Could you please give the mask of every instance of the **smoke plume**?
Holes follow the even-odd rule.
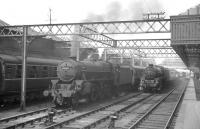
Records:
[[[80,41],[79,43],[80,37],[76,35],[73,35],[72,38],[71,47],[70,52],[70,56],[73,57],[77,57],[77,53],[79,48],[80,48]],[[79,33],[79,26],[76,26],[74,29],[75,34],[76,33]]]
[[[162,6],[158,1],[159,0],[133,0],[135,1],[131,1],[127,6],[123,7],[121,3],[117,1],[114,1],[107,6],[105,12],[102,14],[100,14],[90,13],[85,20],[82,21],[84,22],[96,22],[111,21],[130,20],[137,20],[142,19],[143,15],[143,13],[154,12],[159,12],[163,11],[163,7]],[[77,51],[78,50],[80,46],[80,42],[75,42],[78,40],[79,40],[77,35],[74,35],[72,38],[74,42],[71,42],[71,56],[76,57]],[[108,29],[111,31],[115,29],[117,29],[113,26],[110,26]]]
[[[128,6],[123,7],[121,3],[117,1],[115,1],[109,4],[106,8],[106,9],[105,13],[101,14],[98,14],[90,13],[84,21],[92,22],[99,21],[99,22],[104,21],[110,21],[127,20],[137,20],[142,19],[143,15],[143,13],[155,12],[159,12],[163,11],[163,7],[161,3],[160,4],[158,0],[135,0],[131,2],[130,2]]]

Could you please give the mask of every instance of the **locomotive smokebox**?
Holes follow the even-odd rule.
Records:
[[[80,37],[77,35],[73,35],[71,44],[70,55],[71,58],[76,60],[79,61],[79,56],[80,42]],[[77,34],[81,33],[79,31],[79,26],[76,26],[74,29],[75,33]]]
[[[69,60],[65,61],[59,64],[57,68],[57,74],[60,80],[69,82],[73,80],[76,76],[78,71],[76,67],[78,66],[76,65],[78,65],[76,61],[72,60]]]

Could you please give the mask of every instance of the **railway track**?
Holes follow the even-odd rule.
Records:
[[[0,129],[9,129],[22,128],[26,126],[24,125],[35,123],[33,122],[38,122],[42,121],[44,122],[49,117],[48,113],[48,109],[46,108],[39,110],[26,113],[25,113],[18,115],[13,116],[1,119],[0,120],[0,125],[1,125]],[[68,110],[57,110],[56,113],[58,115],[63,114],[67,114],[67,113],[71,114],[72,112]]]
[[[100,110],[96,110],[95,112],[91,112],[88,114],[81,115],[77,117],[63,121],[63,122],[55,124],[45,128],[46,129],[62,128],[65,129],[94,129],[92,128],[99,129],[107,128],[126,129],[131,129],[136,127],[133,127],[132,123],[136,123],[140,120],[144,118],[150,111],[159,105],[167,100],[170,102],[171,99],[172,103],[174,98],[178,98],[178,102],[179,101],[181,97],[178,96],[184,94],[184,89],[180,94],[180,90],[174,89],[169,92],[170,93],[164,94],[143,94],[133,99],[130,99],[118,104],[111,107],[102,109]],[[125,125],[120,127],[116,127],[115,124],[111,125],[112,124],[112,120],[110,120],[110,116],[115,115],[119,117],[123,117],[127,115],[128,113],[130,117],[132,115],[132,111],[139,112],[137,116],[135,116],[135,119],[131,119],[133,120],[126,123],[129,123]],[[164,123],[160,123],[158,122],[151,128],[150,125],[144,126],[144,129],[149,128],[150,126],[150,129],[156,129],[161,127],[159,127],[160,125],[159,124],[169,125],[171,119],[168,119],[168,121],[164,121]],[[158,107],[158,109],[156,109],[161,111],[154,111],[159,114],[168,110],[166,109],[173,109],[173,104],[169,104],[165,105],[164,104],[164,110],[162,107]],[[173,116],[174,112],[167,112],[170,116],[171,117]],[[165,120],[165,114],[164,117],[159,118],[158,120]],[[143,106],[146,104],[145,109]],[[177,105],[179,104],[175,104],[175,108]],[[166,106],[169,108],[165,108]]]
[[[1,119],[0,120],[0,129],[7,129],[24,128],[32,128],[39,123],[43,123],[47,120],[49,116],[48,113],[48,109],[46,108],[43,109],[26,113],[18,115],[5,118]],[[71,110],[72,111],[66,110],[57,110],[56,112],[56,116],[54,118],[56,119],[64,117],[76,115],[80,115],[80,113],[75,113],[75,111]],[[119,103],[125,100],[126,99],[133,97],[135,97],[141,94],[142,93],[137,93],[139,94],[134,94],[126,96],[120,99],[113,102],[113,104]],[[111,103],[110,105],[112,105]],[[108,104],[107,106],[109,106]]]
[[[164,98],[166,94],[153,94],[153,95],[144,100],[139,103],[135,105],[134,105],[126,110],[123,111],[116,114],[117,118],[114,122],[112,129],[113,128],[120,129],[124,129],[129,127],[135,120],[135,119],[139,119],[143,114],[147,112],[149,108],[150,108],[154,105],[160,100]],[[97,129],[105,129],[110,128],[108,127],[112,125],[110,125],[112,121],[111,119],[107,120],[108,121],[103,122],[95,127],[92,127],[92,129],[94,128]]]
[[[25,113],[18,115],[16,115],[4,118],[0,119],[0,123],[8,122],[14,120],[28,116],[30,116],[44,112],[45,112],[49,109],[48,108],[45,108],[38,110]],[[53,106],[52,108],[54,108]]]
[[[47,109],[42,109],[37,112],[32,112],[13,117],[0,120],[0,125],[2,125],[0,129],[10,128],[14,129],[15,128],[38,129],[56,129],[60,128],[71,129],[91,129],[95,128],[96,129],[109,128],[112,122],[110,116],[116,115],[115,116],[119,117],[113,125],[114,128],[119,129],[133,129],[137,128],[142,129],[146,129],[148,126],[148,129],[160,129],[160,128],[164,129],[168,127],[174,115],[176,109],[182,97],[185,89],[178,89],[174,89],[166,94],[153,94],[143,93],[126,96],[109,104],[100,107],[91,111],[85,112],[79,112],[59,110],[53,120],[55,121],[52,123],[44,124],[44,122],[48,117],[47,112],[46,114]],[[124,120],[130,120],[124,122]],[[126,124],[120,124],[124,123]]]
[[[118,114],[118,113],[123,111],[131,107],[152,96],[152,94],[148,94],[144,93],[142,94],[139,95],[139,96],[128,99],[125,100],[118,103],[114,103],[100,108],[94,110],[87,113],[82,114],[78,116],[76,116],[70,119],[64,120],[63,122],[57,123],[48,127],[44,128],[45,129],[63,128],[77,129],[79,128],[88,129],[94,127],[98,124],[99,124],[104,121],[110,118],[111,115]]]
[[[178,106],[181,101],[182,96],[183,97],[186,87],[187,86],[180,88],[176,89],[171,92],[163,99],[162,99],[156,104],[151,108],[136,121],[129,127],[126,129],[147,129],[145,128],[152,129],[167,129],[170,125],[174,117],[176,110]]]

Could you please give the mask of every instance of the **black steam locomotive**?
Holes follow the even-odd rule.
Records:
[[[141,90],[145,92],[159,92],[163,89],[164,83],[170,79],[169,69],[165,68],[161,66],[150,64],[149,66],[145,68],[143,77],[142,78],[140,84],[139,90]]]
[[[39,96],[43,97],[43,91],[48,88],[51,84],[51,80],[58,80],[56,71],[57,67],[57,65],[62,61],[53,59],[48,59],[32,57],[28,57],[27,60],[27,77],[26,84],[27,82],[26,93],[26,98],[34,98],[37,93],[37,97]],[[20,96],[21,82],[22,60],[21,56],[8,55],[4,54],[0,54],[0,104],[2,104],[8,101],[14,101],[19,100]]]
[[[108,62],[103,61],[89,60],[81,61],[77,61],[70,59],[59,64],[57,68],[57,72],[59,79],[58,81],[54,81],[51,89],[45,91],[46,96],[47,95],[51,95],[53,98],[54,103],[58,106],[72,106],[76,105],[81,102],[96,101],[96,100],[118,94],[118,92],[125,88],[125,87],[129,89],[132,88],[132,89],[136,88],[135,85],[136,84],[140,82],[140,78],[144,69],[139,67],[122,66]]]

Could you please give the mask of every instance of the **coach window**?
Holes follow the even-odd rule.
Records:
[[[41,66],[37,66],[35,67],[37,72],[37,77],[40,78],[42,77],[42,70]]]
[[[16,69],[15,65],[11,65],[7,64],[6,67],[6,73],[5,71],[6,75],[5,75],[7,79],[12,79],[16,77]]]
[[[48,69],[48,77],[53,77],[53,70],[54,70],[52,66],[49,66]]]
[[[35,77],[35,73],[33,72],[35,72],[33,68],[33,66],[27,66],[27,77],[30,78],[34,78]]]
[[[17,65],[17,69],[16,72],[17,70],[16,75],[17,78],[21,78],[22,65],[21,67],[21,65]]]
[[[51,77],[57,77],[57,67],[52,67],[53,76]]]
[[[45,66],[43,68],[43,77],[48,77],[48,68],[49,67]]]
[[[2,67],[2,63],[0,61],[0,80],[1,82],[3,77],[1,76],[3,76]]]
[[[33,73],[33,77],[37,78],[38,76],[38,74],[36,66],[32,66]]]

